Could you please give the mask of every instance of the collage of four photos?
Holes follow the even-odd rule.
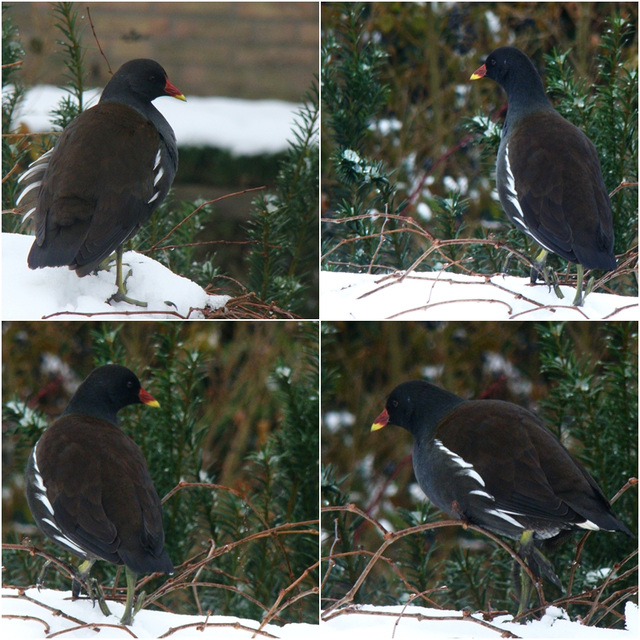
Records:
[[[0,310],[2,321],[3,496],[2,629],[10,638],[229,638],[328,639],[367,633],[371,640],[439,638],[568,638],[637,639],[638,605],[638,3],[234,2],[92,2],[2,4],[2,227]]]

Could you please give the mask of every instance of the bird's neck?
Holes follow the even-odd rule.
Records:
[[[517,89],[508,85],[504,87],[507,94],[508,107],[507,114],[507,122],[540,110],[554,110],[545,92],[541,79],[537,73],[531,76],[528,82],[524,83],[518,85]]]
[[[83,415],[105,420],[113,424],[118,425],[117,412],[109,403],[100,402],[98,398],[94,398],[89,403],[85,397],[81,402],[74,402],[73,397],[62,415]]]

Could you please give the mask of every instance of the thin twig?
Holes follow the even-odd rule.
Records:
[[[217,198],[204,202],[188,215],[179,223],[170,230],[166,235],[149,249],[144,253],[151,253],[159,247],[159,245],[169,238],[172,234],[184,224],[201,209],[206,206],[220,201],[229,198],[241,195],[247,193],[262,190],[266,188],[265,186],[261,186],[246,189],[228,194],[223,195]]]
[[[91,15],[90,8],[87,4],[86,10],[88,15],[88,19],[92,30],[93,35],[101,55],[105,61],[110,75],[114,75],[113,74],[109,61],[104,53],[98,38]]]

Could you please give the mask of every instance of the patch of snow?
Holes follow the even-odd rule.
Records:
[[[354,163],[358,163],[360,162],[360,158],[357,152],[353,150],[349,149],[345,149],[342,154],[342,155],[344,159]]]
[[[486,11],[485,16],[489,30],[494,37],[495,37],[499,34],[501,26],[501,22],[499,18],[496,14],[491,11]]]
[[[570,620],[565,611],[550,606],[540,621],[531,621],[524,624],[513,623],[510,615],[499,615],[489,623],[493,628],[483,625],[483,617],[478,612],[470,615],[460,611],[432,609],[416,606],[378,606],[366,605],[350,607],[320,625],[323,637],[333,640],[351,640],[355,635],[372,640],[425,640],[463,639],[468,640],[487,638],[495,639],[500,637],[501,632],[509,632],[518,638],[546,638],[550,640],[570,639],[591,640],[637,640],[637,606],[629,601],[625,607],[626,629],[606,629],[582,625],[579,621]]]
[[[474,276],[450,273],[445,271],[425,272],[413,272],[405,276],[400,272],[377,275],[322,271],[320,281],[321,316],[324,320],[374,320],[385,319],[408,320],[506,320],[511,319],[534,320],[582,320],[586,319],[637,320],[639,298],[594,292],[589,293],[582,308],[571,305],[576,290],[567,286],[560,287],[565,296],[562,301],[544,284],[531,285],[528,278],[520,278],[498,274],[493,276]]]
[[[384,136],[386,136],[392,132],[396,132],[402,130],[402,122],[395,118],[387,118],[379,120],[375,123],[370,126],[371,129],[377,129]]]
[[[217,615],[206,616],[182,615],[149,609],[143,609],[136,614],[133,625],[128,628],[118,623],[124,609],[124,604],[108,600],[112,616],[106,617],[86,598],[71,600],[71,593],[46,589],[38,590],[34,588],[25,590],[26,598],[21,597],[17,589],[2,588],[3,617],[2,630],[4,637],[14,640],[45,638],[53,634],[61,634],[65,638],[85,638],[117,639],[170,637],[175,638],[214,638],[218,640],[248,640],[253,637],[259,638],[274,637],[283,640],[320,640],[319,626],[308,624],[289,624],[282,626],[268,624],[261,630],[271,635],[266,636],[261,633],[253,634],[260,628],[260,621]],[[217,625],[199,630],[197,624]],[[46,633],[45,623],[50,628]]]
[[[430,221],[433,216],[432,210],[426,202],[422,201],[416,205],[416,212],[420,217],[422,219],[426,221]]]
[[[124,302],[111,305],[106,302],[115,292],[115,264],[107,271],[102,271],[80,278],[66,267],[45,268],[32,270],[27,267],[27,256],[35,236],[2,233],[2,319],[7,320],[19,320],[40,319],[56,314],[55,319],[75,319],[80,314],[98,314],[97,317],[111,319],[135,318],[140,319],[158,319],[177,318],[176,314],[195,319],[203,317],[201,310],[207,308],[213,310],[223,308],[230,297],[208,295],[198,284],[173,273],[159,262],[133,251],[126,252],[123,257],[123,275],[132,272],[126,283],[127,293],[131,298],[147,302],[148,306],[144,309]]]
[[[340,430],[344,427],[351,427],[355,422],[355,416],[350,412],[343,410],[341,411],[329,411],[324,414],[323,421],[328,430],[332,433],[334,433]]]

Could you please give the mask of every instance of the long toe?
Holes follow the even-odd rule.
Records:
[[[121,302],[125,302],[132,305],[147,308],[147,302],[142,301],[134,299],[126,295],[125,290],[118,290],[115,294],[108,299],[109,304]]]

